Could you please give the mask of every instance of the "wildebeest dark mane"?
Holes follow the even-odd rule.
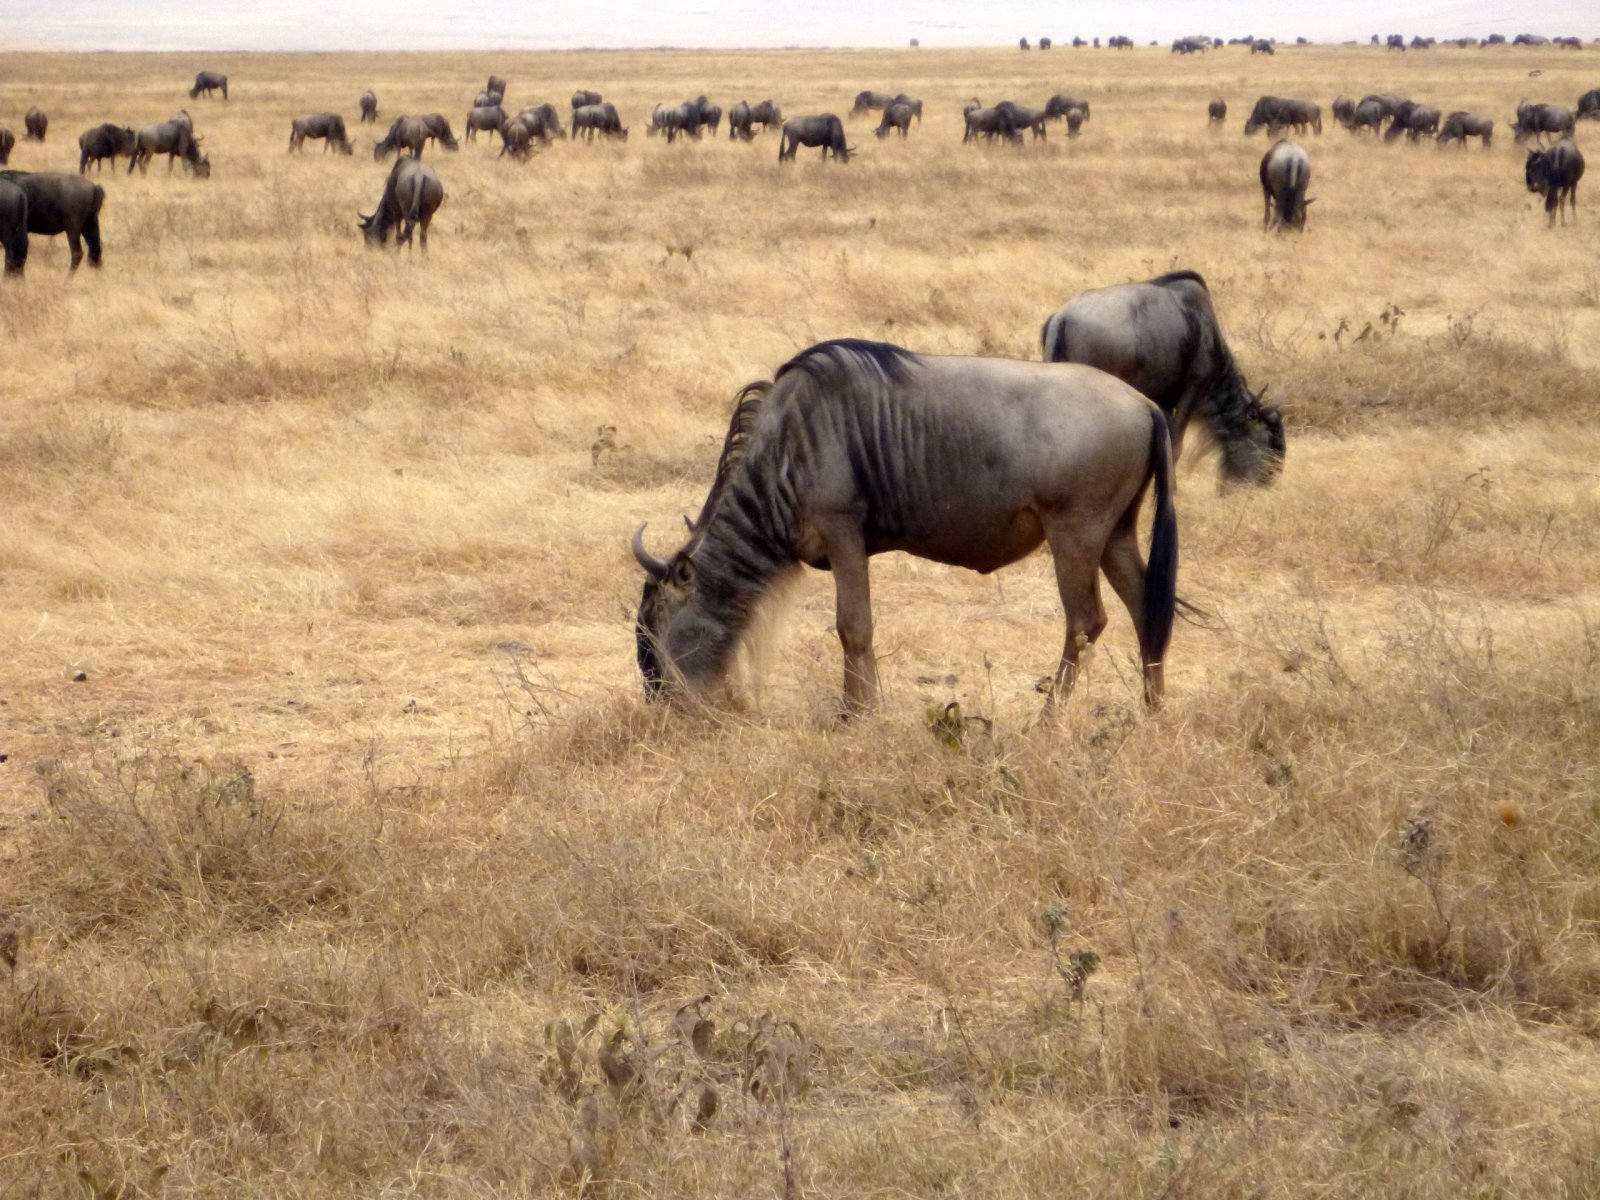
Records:
[[[791,370],[800,370],[822,381],[830,380],[853,368],[864,367],[886,380],[896,383],[905,383],[910,377],[910,367],[917,360],[914,354],[895,345],[862,339],[835,339],[814,346],[791,359],[778,370],[774,379],[780,379]]]
[[[753,429],[772,384],[768,381],[758,381],[747,385],[737,394],[734,410],[718,461],[713,481],[700,513],[691,526],[691,539],[702,533],[726,490],[729,481],[745,456]]]

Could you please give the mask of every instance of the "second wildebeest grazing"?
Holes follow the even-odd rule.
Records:
[[[0,178],[17,185],[27,196],[27,228],[29,234],[44,236],[66,235],[71,257],[69,270],[76,271],[83,258],[82,243],[87,245],[90,266],[99,268],[102,258],[99,216],[106,195],[103,188],[77,175],[15,171],[0,171]]]
[[[572,118],[572,127],[574,140],[582,132],[587,140],[592,143],[597,132],[609,138],[619,138],[626,141],[629,130],[622,125],[616,107],[610,102],[601,102],[574,110]]]
[[[579,89],[572,94],[570,107],[574,110],[587,106],[600,104],[603,98],[600,92],[584,89]]]
[[[0,179],[0,245],[4,252],[4,270],[6,274],[21,274],[24,270],[29,246],[27,225],[28,215],[27,195],[19,185],[8,180]]]
[[[1558,139],[1572,136],[1575,131],[1576,115],[1573,110],[1563,106],[1545,103],[1532,103],[1525,101],[1519,104],[1516,121],[1511,124],[1515,141],[1520,144],[1533,137],[1541,141],[1546,134]]]
[[[847,163],[855,150],[847,146],[842,120],[834,114],[828,113],[794,118],[784,122],[781,130],[778,162],[795,160],[799,147],[820,147],[825,162],[831,152],[835,161]]]
[[[729,135],[731,140],[737,137],[748,141],[754,137],[754,125],[761,124],[763,133],[773,125],[781,125],[783,119],[780,106],[768,99],[752,105],[742,101],[734,105],[729,112]]]
[[[81,133],[79,140],[80,152],[79,174],[85,173],[88,163],[93,162],[99,170],[103,169],[103,161],[110,158],[114,169],[116,156],[121,155],[132,158],[137,142],[137,134],[132,128],[105,123]]]
[[[412,157],[420,157],[429,134],[427,126],[420,116],[406,115],[395,119],[385,137],[374,145],[374,160],[382,162],[389,154],[408,149]]]
[[[894,102],[883,110],[883,115],[879,125],[874,132],[880,139],[896,128],[904,139],[908,134],[913,114],[909,105],[903,102]]]
[[[1456,140],[1463,149],[1469,136],[1479,136],[1484,149],[1490,149],[1493,131],[1493,119],[1485,115],[1461,111],[1449,113],[1436,137],[1436,141],[1440,146]]]
[[[387,244],[389,231],[397,227],[396,246],[408,244],[414,231],[420,224],[420,245],[426,252],[428,229],[434,214],[445,199],[442,184],[432,169],[413,157],[401,156],[389,173],[380,203],[372,215],[358,214],[367,245],[378,246]]]
[[[224,101],[228,100],[228,78],[225,74],[209,71],[201,71],[196,75],[193,87],[189,91],[190,98],[197,98],[202,92],[210,99],[213,92],[220,89]]]
[[[34,105],[28,109],[24,116],[25,140],[45,142],[48,124],[48,117],[45,112]]]
[[[324,153],[331,149],[336,149],[344,155],[352,154],[353,148],[347,137],[345,124],[341,115],[328,112],[321,112],[294,119],[291,123],[291,132],[288,149],[293,152],[300,151],[306,138],[325,139]]]
[[[1048,319],[1041,330],[1042,355],[1046,362],[1073,362],[1099,368],[1135,387],[1168,416],[1175,462],[1181,455],[1192,419],[1220,450],[1220,472],[1224,481],[1266,485],[1278,477],[1285,457],[1285,435],[1279,406],[1263,402],[1265,391],[1252,393],[1222,334],[1205,280],[1197,272],[1177,271],[1148,280],[1092,289],[1070,300]]]
[[[844,657],[844,703],[853,712],[873,706],[879,694],[869,579],[869,558],[892,550],[989,574],[1048,544],[1066,621],[1064,647],[1050,687],[1051,702],[1071,692],[1083,648],[1095,641],[1107,623],[1098,585],[1102,570],[1134,620],[1148,705],[1159,704],[1176,600],[1177,532],[1168,428],[1158,409],[1129,385],[1091,367],[921,354],[880,343],[848,340],[819,344],[793,357],[769,383],[753,383],[741,391],[709,494],[685,544],[665,562],[644,548],[642,526],[631,544],[646,577],[636,622],[637,655],[648,697],[679,689],[712,696],[725,687],[743,642],[757,630],[762,599],[806,565],[834,574],[837,629]],[[1156,507],[1148,568],[1139,553],[1136,517],[1153,483]]]
[[[1276,135],[1288,126],[1302,132],[1309,129],[1320,135],[1322,127],[1320,106],[1313,102],[1262,95],[1258,100],[1245,124],[1243,132],[1247,135],[1253,134],[1257,129],[1265,128],[1270,135]]]
[[[1264,229],[1285,228],[1304,229],[1307,207],[1312,201],[1306,194],[1310,176],[1309,157],[1304,149],[1286,139],[1280,139],[1266,152],[1261,161],[1259,172],[1264,198]]]
[[[886,92],[867,90],[863,90],[857,94],[847,116],[853,118],[872,110],[881,110],[894,101],[894,95]]]
[[[1567,136],[1545,151],[1530,151],[1525,166],[1525,181],[1529,191],[1543,194],[1550,225],[1554,226],[1559,210],[1563,225],[1566,219],[1565,206],[1570,203],[1572,214],[1576,218],[1575,189],[1585,171],[1585,160],[1572,138]]]
[[[1090,104],[1085,98],[1056,93],[1050,97],[1045,106],[1045,115],[1047,119],[1064,118],[1072,108],[1079,109],[1086,121],[1090,115]]]
[[[134,151],[130,157],[129,174],[137,167],[143,175],[154,155],[165,152],[169,158],[169,175],[178,158],[182,158],[191,173],[203,179],[210,176],[210,159],[200,153],[198,139],[193,135],[191,126],[175,119],[140,129],[136,135]]]
[[[1220,98],[1214,98],[1208,102],[1208,123],[1214,125],[1225,121],[1227,113],[1227,106],[1226,101]]]
[[[506,114],[499,104],[486,107],[474,107],[467,115],[465,125],[465,140],[469,142],[475,141],[478,131],[485,131],[498,134],[506,119]]]
[[[1583,93],[1578,99],[1576,107],[1576,117],[1580,119],[1600,119],[1600,88],[1595,88]]]
[[[0,166],[6,165],[15,143],[15,135],[10,129],[0,125]]]
[[[436,112],[422,115],[420,119],[426,131],[426,137],[433,139],[447,151],[459,151],[460,143],[455,137],[448,121],[442,114]]]
[[[1006,141],[1020,144],[1022,140],[1010,111],[999,106],[985,107],[975,102],[966,107],[963,113],[965,125],[963,144],[969,143],[980,137],[991,143],[997,136]]]
[[[361,95],[359,99],[360,113],[360,123],[376,123],[378,116],[378,109],[377,98],[374,92],[369,89]]]

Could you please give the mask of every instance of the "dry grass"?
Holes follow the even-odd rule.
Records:
[[[106,269],[64,282],[65,247],[38,241],[25,282],[0,285],[6,383],[0,407],[0,1110],[0,1196],[262,1195],[1575,1196],[1595,1193],[1600,965],[1600,526],[1596,219],[1551,232],[1521,185],[1520,152],[1372,146],[1334,129],[1310,140],[1317,202],[1305,237],[1262,237],[1254,141],[1237,133],[1252,97],[1387,90],[1504,116],[1523,95],[1566,102],[1590,85],[1590,54],[1285,50],[1277,56],[985,52],[0,58],[4,120],[37,101],[52,117],[49,143],[18,143],[13,166],[71,170],[76,131],[105,119],[151,122],[186,104],[213,158],[214,178],[106,177]],[[733,391],[823,336],[880,336],[920,349],[1033,356],[1042,318],[1077,290],[1177,266],[1202,270],[1248,374],[1290,398],[1289,470],[1271,492],[1215,494],[1206,462],[1184,473],[1182,590],[1214,617],[1176,634],[1165,713],[1140,714],[1131,633],[1119,612],[1063,720],[1040,724],[1034,684],[1059,652],[1059,603],[1038,560],[988,580],[893,558],[874,567],[887,700],[881,717],[841,729],[829,583],[808,580],[758,707],[734,715],[645,709],[631,659],[632,525],[662,538],[702,498]],[[598,86],[635,127],[626,147],[560,145],[520,168],[481,143],[435,161],[448,190],[428,258],[365,252],[353,224],[382,186],[372,160],[284,154],[289,118],[376,90],[384,110],[461,113],[491,68],[523,103]],[[904,145],[855,126],[851,166],[776,165],[774,139],[668,148],[641,133],[650,103],[699,93],[840,111],[866,85],[921,93],[928,119]],[[960,102],[1073,89],[1094,100],[1084,137],[1017,152],[959,146]],[[183,87],[200,64],[229,71],[234,100],[188,102]],[[1235,112],[1226,132],[1205,129],[1204,101],[1222,94]]]

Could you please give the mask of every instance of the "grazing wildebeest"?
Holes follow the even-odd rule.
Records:
[[[507,118],[503,109],[497,104],[491,107],[474,108],[466,115],[465,140],[469,142],[474,141],[479,130],[498,133]]]
[[[1132,38],[1125,35],[1117,35],[1110,38],[1108,44],[1114,49],[1125,49],[1130,50],[1134,49],[1135,44]]]
[[[1208,116],[1210,124],[1217,124],[1225,121],[1227,113],[1227,105],[1224,99],[1216,98],[1209,101],[1208,106]]]
[[[98,170],[103,169],[103,160],[110,158],[115,169],[115,157],[121,155],[131,157],[135,151],[137,140],[137,133],[129,127],[106,123],[81,133],[79,138],[80,152],[80,174],[85,173],[88,163],[94,162]],[[0,154],[0,163],[5,160]]]
[[[1038,43],[1040,51],[1049,51],[1052,47],[1053,43],[1051,38],[1047,36],[1039,38]]]
[[[492,75],[487,80],[484,91],[492,93],[497,93],[503,96],[508,88],[506,82],[503,78]]]
[[[1057,94],[1050,97],[1045,106],[1045,114],[1048,119],[1064,118],[1069,109],[1076,108],[1081,111],[1085,120],[1089,119],[1090,111],[1089,102],[1083,98],[1061,94]]]
[[[1451,112],[1445,120],[1435,140],[1439,144],[1446,144],[1454,140],[1464,149],[1468,136],[1480,136],[1484,150],[1490,147],[1493,129],[1493,119],[1487,116],[1463,111]]]
[[[28,250],[28,207],[26,194],[19,185],[8,180],[0,179],[0,245],[4,251],[4,270],[6,274],[20,274],[24,271]]]
[[[1225,481],[1265,485],[1277,478],[1285,458],[1284,428],[1278,404],[1263,404],[1264,392],[1250,391],[1222,335],[1204,278],[1192,271],[1177,271],[1146,281],[1109,286],[1084,292],[1061,307],[1043,326],[1041,339],[1044,362],[1075,362],[1104,370],[1138,389],[1168,416],[1175,462],[1181,455],[1189,422],[1195,417],[1220,450],[1220,474]]]
[[[525,107],[515,119],[526,126],[531,138],[547,146],[553,137],[565,139],[568,135],[561,123],[558,111],[552,103],[546,102],[538,105]]]
[[[422,118],[414,115],[398,117],[392,124],[385,137],[374,145],[374,160],[382,162],[389,154],[405,149],[414,157],[420,157],[424,145],[429,135],[428,127]]]
[[[396,247],[409,243],[414,229],[420,224],[420,245],[426,252],[428,228],[434,214],[444,200],[444,189],[436,174],[416,158],[401,156],[389,173],[380,203],[372,215],[358,214],[366,242],[370,246],[386,245],[390,228],[399,227],[396,237]]]
[[[1320,106],[1312,102],[1271,96],[1261,96],[1244,126],[1244,134],[1249,135],[1264,127],[1270,135],[1275,135],[1285,128],[1291,126],[1302,132],[1309,128],[1320,135],[1322,125]]]
[[[426,130],[426,136],[432,139],[449,151],[459,151],[460,144],[455,137],[448,121],[441,113],[423,114],[420,118]]]
[[[360,95],[359,102],[361,112],[360,123],[376,123],[378,115],[378,108],[376,95],[373,91],[369,90]]]
[[[918,354],[880,343],[849,340],[821,343],[792,358],[770,383],[753,383],[741,391],[710,492],[685,544],[665,562],[648,554],[640,527],[631,544],[646,577],[636,622],[637,657],[649,698],[679,689],[707,696],[721,691],[768,592],[806,565],[834,573],[837,624],[844,660],[844,702],[850,712],[868,709],[879,699],[869,581],[870,556],[894,551],[987,573],[1017,561],[1044,543],[1050,547],[1066,622],[1064,646],[1050,689],[1050,704],[1066,697],[1076,680],[1081,649],[1095,641],[1107,623],[1097,579],[1102,570],[1132,617],[1138,637],[1146,703],[1155,707],[1163,694],[1163,667],[1176,605],[1177,534],[1168,425],[1158,409],[1129,385],[1091,367]],[[1148,568],[1139,555],[1136,516],[1153,482],[1156,508]]]
[[[723,111],[720,106],[703,102],[699,105],[700,113],[700,125],[709,126],[714,137],[719,132]]]
[[[1406,50],[1406,44],[1403,35],[1399,34],[1390,34],[1386,39],[1386,48],[1400,50],[1403,54]]]
[[[918,124],[922,123],[923,107],[923,101],[919,98],[912,97],[905,93],[898,93],[891,103],[902,103],[907,105],[911,110]]]
[[[600,104],[603,98],[600,92],[584,89],[579,89],[572,94],[570,107],[574,110],[587,106]]]
[[[1003,110],[1008,116],[1014,130],[1030,129],[1035,140],[1046,138],[1046,118],[1044,110],[1022,106],[1008,100],[1002,100],[994,106],[997,110]]]
[[[1357,133],[1364,128],[1370,128],[1376,137],[1379,133],[1385,116],[1381,101],[1375,97],[1367,97],[1357,104],[1352,114],[1350,128],[1351,132]]]
[[[502,107],[503,93],[481,92],[475,98],[471,107],[477,108]]]
[[[35,106],[28,109],[24,116],[25,134],[25,140],[42,142],[46,140],[46,134],[48,126],[48,118],[44,111]]]
[[[1563,225],[1566,219],[1565,206],[1569,201],[1574,219],[1576,215],[1575,189],[1585,170],[1585,159],[1569,135],[1543,151],[1530,151],[1525,166],[1525,181],[1529,191],[1543,194],[1550,225],[1554,226],[1559,210]]]
[[[1583,47],[1583,41],[1580,37],[1572,36],[1565,36],[1553,38],[1553,44],[1557,45],[1564,49],[1581,50]]]
[[[1309,157],[1303,149],[1286,139],[1279,139],[1262,158],[1259,171],[1264,198],[1264,229],[1291,227],[1303,231],[1307,205],[1313,201],[1305,195],[1310,176]]]
[[[34,235],[51,236],[66,233],[71,257],[69,270],[75,271],[83,260],[83,250],[79,240],[87,244],[90,266],[98,268],[102,260],[99,216],[105,195],[104,189],[80,176],[50,173],[32,173],[20,171],[0,171],[0,178],[17,185],[27,196],[27,232]]]
[[[1578,98],[1576,109],[1576,117],[1586,119],[1600,119],[1600,88],[1595,88],[1585,93]]]
[[[742,101],[731,109],[729,115],[730,140],[736,137],[749,141],[754,137],[754,125],[760,124],[764,133],[773,125],[782,123],[781,107],[768,99],[753,105]]]
[[[1404,134],[1408,140],[1415,142],[1422,135],[1434,135],[1439,131],[1440,113],[1437,108],[1407,100],[1401,105],[1384,136],[1385,142],[1392,142]]]
[[[902,102],[895,102],[884,109],[880,124],[874,131],[877,137],[882,138],[894,129],[898,129],[902,137],[907,137],[913,113],[909,105]]]
[[[321,112],[294,119],[291,123],[291,132],[288,149],[293,152],[302,150],[305,138],[325,139],[325,153],[331,149],[336,149],[344,155],[352,154],[353,148],[347,137],[345,124],[341,115],[328,112]]]
[[[0,125],[0,166],[5,165],[15,144],[15,134],[8,128]]]
[[[213,91],[220,89],[225,102],[228,98],[228,78],[225,74],[209,71],[202,71],[196,74],[194,85],[189,92],[190,98],[196,98],[203,92],[209,99]]]
[[[530,147],[531,137],[527,124],[518,118],[507,118],[499,131],[502,141],[502,147],[499,157],[503,157],[509,154],[517,161],[526,161],[530,156]]]
[[[1265,39],[1257,39],[1251,43],[1250,50],[1251,55],[1262,54],[1271,56],[1275,56],[1275,49],[1272,43]]]
[[[699,140],[701,124],[699,106],[693,101],[673,106],[656,105],[652,113],[652,120],[647,132],[652,135],[664,132],[670,145],[681,134]]]
[[[852,118],[872,110],[881,110],[893,101],[894,96],[886,92],[865,90],[858,93],[847,116]]]
[[[1334,120],[1347,129],[1354,129],[1353,121],[1356,104],[1355,100],[1347,95],[1340,95],[1332,102],[1331,111]]]
[[[1515,36],[1511,45],[1543,46],[1549,44],[1549,38],[1543,35],[1528,34],[1524,33]]]
[[[1031,49],[1028,37],[1023,37],[1019,39],[1019,48],[1023,51],[1027,51]]]
[[[1075,138],[1079,136],[1085,117],[1084,111],[1074,107],[1068,109],[1065,114],[1068,137]]]
[[[785,121],[781,128],[778,162],[794,161],[800,146],[821,148],[821,157],[825,163],[830,153],[835,161],[847,163],[855,150],[847,146],[842,121],[835,114],[828,113],[795,118]]]
[[[134,150],[130,158],[129,174],[137,167],[143,175],[150,161],[156,153],[168,153],[170,174],[176,161],[181,157],[193,175],[204,178],[210,175],[209,157],[201,154],[198,140],[193,134],[190,126],[174,119],[139,130],[136,136]]]
[[[991,143],[997,135],[1007,141],[1020,144],[1022,139],[1016,128],[1010,111],[999,106],[989,107],[973,104],[964,109],[965,130],[962,143],[968,143],[980,136]]]
[[[1517,120],[1511,126],[1514,131],[1514,140],[1520,144],[1532,136],[1541,141],[1547,133],[1558,139],[1571,136],[1575,133],[1576,115],[1573,110],[1563,106],[1545,103],[1532,103],[1525,101],[1519,104]]]
[[[622,126],[615,106],[608,101],[593,105],[587,105],[573,111],[573,135],[575,139],[580,130],[591,143],[597,132],[608,137],[619,137],[626,141],[629,130]]]

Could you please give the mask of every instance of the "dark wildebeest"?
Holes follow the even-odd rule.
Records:
[[[781,107],[768,99],[753,105],[742,101],[731,109],[729,115],[730,140],[737,137],[747,140],[753,139],[755,124],[761,124],[763,133],[773,125],[782,123]]]
[[[1008,100],[1002,100],[995,105],[996,110],[1004,110],[1010,119],[1014,130],[1030,129],[1035,140],[1047,138],[1045,110],[1022,106]]]
[[[1286,139],[1279,139],[1266,153],[1261,161],[1259,172],[1264,198],[1264,229],[1293,227],[1298,230],[1304,230],[1307,205],[1313,201],[1305,195],[1310,176],[1309,157],[1303,149]]]
[[[382,161],[391,153],[409,149],[412,157],[419,157],[429,134],[427,126],[422,117],[407,115],[396,119],[383,139],[374,145],[374,161]]]
[[[360,95],[359,102],[361,112],[360,123],[376,123],[378,115],[377,97],[373,91],[369,90]]]
[[[874,132],[881,139],[894,129],[898,129],[902,137],[907,137],[913,113],[909,105],[896,101],[883,110],[883,116],[879,125]]]
[[[1365,128],[1370,128],[1376,137],[1381,129],[1385,115],[1381,101],[1376,97],[1367,97],[1358,103],[1353,111],[1349,128],[1354,134]]]
[[[1560,140],[1546,151],[1530,151],[1525,166],[1525,181],[1529,191],[1543,194],[1550,225],[1554,226],[1559,210],[1563,225],[1566,219],[1565,206],[1569,201],[1574,219],[1576,215],[1575,189],[1585,170],[1585,159],[1570,136]]]
[[[1085,120],[1089,119],[1090,111],[1089,102],[1083,98],[1061,94],[1057,94],[1050,97],[1045,106],[1045,114],[1048,119],[1064,118],[1069,109],[1076,108],[1081,111]]]
[[[503,157],[509,154],[517,161],[526,161],[530,156],[530,147],[531,137],[528,126],[519,118],[507,118],[499,131],[502,141],[502,147],[499,157]]]
[[[1047,36],[1039,38],[1038,43],[1040,51],[1049,51],[1052,47],[1053,43],[1051,38]]]
[[[973,104],[964,109],[965,130],[962,143],[969,143],[979,136],[990,142],[997,136],[1007,141],[1020,144],[1022,140],[1009,110],[997,106],[989,107]]]
[[[428,228],[434,214],[444,200],[444,189],[436,174],[416,158],[401,156],[389,173],[380,203],[372,216],[358,214],[367,244],[372,246],[387,245],[389,229],[399,226],[396,237],[396,246],[407,244],[420,222],[420,246],[426,252]]]
[[[1084,111],[1073,106],[1066,111],[1065,118],[1069,138],[1077,138],[1080,134],[1082,125],[1085,119]]]
[[[538,105],[525,107],[514,119],[526,127],[531,138],[547,146],[553,138],[567,138],[567,133],[561,123],[558,111],[552,103],[546,102]]]
[[[25,140],[42,142],[46,140],[46,134],[48,126],[48,118],[44,111],[35,106],[29,108],[24,116],[25,134]]]
[[[1222,335],[1204,278],[1192,271],[1178,271],[1146,281],[1104,287],[1082,293],[1059,309],[1043,326],[1041,338],[1044,361],[1087,364],[1116,376],[1148,397],[1168,416],[1175,462],[1181,455],[1189,422],[1194,417],[1220,450],[1220,474],[1225,481],[1265,485],[1277,478],[1285,458],[1284,427],[1278,405],[1262,403],[1266,391],[1251,393]]]
[[[1583,40],[1575,36],[1565,36],[1553,38],[1553,44],[1557,45],[1564,49],[1582,50],[1583,46]]]
[[[1347,95],[1340,95],[1333,102],[1331,108],[1332,115],[1336,122],[1347,129],[1354,129],[1353,121],[1356,104],[1355,100]]]
[[[110,158],[115,169],[115,158],[119,155],[132,157],[137,143],[137,133],[129,127],[106,123],[81,133],[79,138],[80,154],[80,174],[85,173],[88,163],[94,162],[98,170],[103,170],[103,160]],[[0,163],[5,160],[0,155]]]
[[[1445,120],[1441,129],[1436,138],[1438,144],[1446,144],[1454,140],[1464,149],[1468,136],[1480,136],[1484,150],[1490,147],[1493,129],[1493,120],[1488,116],[1461,111],[1457,111],[1450,114]]]
[[[654,109],[648,132],[653,135],[664,132],[670,145],[681,133],[697,140],[701,137],[700,131],[701,123],[699,106],[694,102],[687,102],[674,106],[657,105]]]
[[[15,144],[15,136],[13,132],[4,126],[0,126],[0,166],[5,165]]]
[[[1435,135],[1438,131],[1441,117],[1438,108],[1419,104],[1408,100],[1401,105],[1384,136],[1385,142],[1392,142],[1404,134],[1408,140],[1415,142],[1422,135]]]
[[[1541,141],[1547,133],[1558,139],[1571,136],[1575,133],[1576,115],[1573,110],[1559,105],[1543,103],[1531,103],[1525,101],[1519,104],[1517,120],[1511,126],[1514,131],[1514,140],[1520,144],[1532,136]]]
[[[570,107],[574,110],[587,106],[600,104],[603,98],[600,92],[584,89],[579,89],[572,94]]]
[[[1217,124],[1225,121],[1227,113],[1227,105],[1224,99],[1217,98],[1209,101],[1208,106],[1208,116],[1210,124]]]
[[[594,105],[587,105],[573,111],[573,135],[575,139],[580,130],[591,143],[597,133],[626,140],[629,132],[621,123],[615,106],[609,101]]]
[[[204,178],[210,175],[209,157],[201,155],[198,139],[193,135],[191,127],[176,119],[138,130],[134,150],[130,158],[129,174],[137,167],[143,175],[146,171],[149,163],[155,154],[168,153],[170,174],[176,161],[181,157],[193,175]]]
[[[459,151],[460,144],[455,137],[448,121],[441,113],[423,114],[420,118],[426,130],[426,136],[432,139],[449,151]]]
[[[28,250],[28,207],[26,194],[19,185],[8,180],[0,179],[0,244],[4,251],[4,270],[6,274],[20,274],[24,271]]]
[[[720,106],[703,102],[699,105],[700,115],[700,125],[709,126],[713,137],[719,132],[723,111]]]
[[[475,98],[471,107],[476,108],[501,107],[504,98],[502,93],[481,92]]]
[[[918,124],[922,123],[923,107],[923,101],[919,98],[912,97],[905,93],[898,93],[891,103],[904,103],[910,108]]]
[[[502,78],[497,76],[492,75],[487,78],[486,86],[484,90],[491,93],[498,93],[503,97],[507,89],[506,81]]]
[[[209,99],[213,91],[220,89],[225,102],[228,98],[228,78],[225,74],[209,71],[201,71],[196,75],[194,84],[189,92],[190,98],[196,98],[203,92]]]
[[[1108,43],[1113,49],[1122,50],[1120,49],[1134,50],[1135,44],[1131,37],[1124,35],[1117,35],[1110,38]]]
[[[795,161],[799,147],[820,147],[825,162],[831,152],[835,161],[847,163],[854,149],[847,147],[842,120],[834,114],[829,113],[790,119],[784,122],[781,128],[778,162]]]
[[[294,119],[291,124],[291,132],[288,149],[292,151],[301,151],[305,138],[325,139],[325,153],[332,148],[346,155],[352,154],[353,148],[346,135],[345,124],[341,115],[328,112],[321,112]]]
[[[1273,45],[1270,41],[1263,39],[1257,39],[1251,43],[1250,50],[1251,55],[1260,54],[1275,56],[1275,50]]]
[[[1051,704],[1066,698],[1075,683],[1082,648],[1094,642],[1107,624],[1098,581],[1102,570],[1131,616],[1138,636],[1145,702],[1156,707],[1163,697],[1163,666],[1175,612],[1178,551],[1169,432],[1161,411],[1129,385],[1093,367],[916,354],[885,344],[850,340],[819,344],[790,359],[771,382],[753,383],[741,391],[710,491],[685,544],[665,562],[648,554],[640,527],[631,544],[646,579],[636,621],[637,656],[649,698],[679,689],[713,697],[724,688],[745,639],[760,628],[761,599],[805,565],[833,572],[836,589],[836,625],[844,657],[844,702],[850,712],[875,706],[879,693],[869,582],[870,556],[894,551],[987,573],[1019,560],[1044,543],[1050,548],[1066,623],[1064,646],[1049,692]],[[1139,552],[1136,517],[1153,483],[1156,507],[1148,568]]]
[[[1585,93],[1578,98],[1576,109],[1576,117],[1586,119],[1600,119],[1600,88],[1595,88]]]
[[[1390,49],[1396,49],[1404,53],[1406,50],[1406,44],[1403,35],[1399,34],[1390,34],[1386,39],[1386,47]]]
[[[466,115],[465,140],[472,143],[480,130],[498,134],[507,117],[502,107],[497,104],[491,107],[474,108]]]
[[[894,101],[895,97],[889,93],[877,91],[865,90],[858,93],[847,116],[852,118],[872,110],[881,110]]]
[[[1320,135],[1321,129],[1321,107],[1313,102],[1262,95],[1258,100],[1244,127],[1244,134],[1249,135],[1264,127],[1270,135],[1275,135],[1288,126],[1302,132],[1309,128]]]
[[[102,261],[99,216],[105,195],[104,189],[80,176],[50,173],[32,173],[20,171],[0,171],[0,178],[17,185],[27,196],[27,230],[29,234],[48,236],[66,233],[71,257],[70,270],[76,270],[82,261],[83,251],[80,241],[87,244],[90,266],[98,268]]]
[[[1524,33],[1516,35],[1511,45],[1543,46],[1549,44],[1549,38],[1543,35],[1528,34]]]
[[[1023,51],[1027,51],[1031,49],[1030,43],[1028,37],[1023,37],[1019,39],[1019,48]]]

